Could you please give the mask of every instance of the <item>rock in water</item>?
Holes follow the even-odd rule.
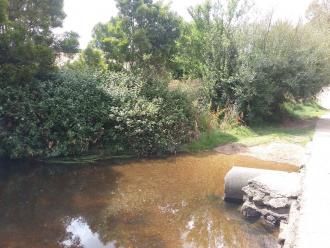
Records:
[[[287,222],[291,205],[297,198],[299,194],[299,186],[300,178],[299,173],[288,173],[284,172],[282,173],[266,174],[258,176],[248,182],[247,186],[243,187],[244,197],[243,196],[244,203],[241,209],[243,215],[248,218],[262,217],[266,222],[275,225],[279,225],[281,221]]]

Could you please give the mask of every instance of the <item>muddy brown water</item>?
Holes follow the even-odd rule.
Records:
[[[133,248],[173,248],[180,247],[187,248],[208,247],[243,248],[276,247],[277,229],[268,226],[259,221],[246,221],[239,213],[239,205],[226,203],[222,200],[225,175],[233,165],[291,171],[297,171],[295,166],[257,160],[251,157],[222,155],[214,153],[204,153],[195,155],[186,155],[162,159],[117,163],[105,161],[89,165],[61,165],[21,162],[13,164],[3,161],[0,170],[0,248],[40,248],[51,247],[117,248],[122,247]]]

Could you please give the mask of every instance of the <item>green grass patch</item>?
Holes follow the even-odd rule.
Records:
[[[307,119],[320,117],[322,115],[326,112],[326,109],[325,109],[318,104],[318,103],[314,101],[309,101],[311,102],[301,103],[296,103],[290,102],[283,104],[283,110],[286,112],[287,116],[296,119]]]
[[[236,133],[238,141],[239,142],[247,146],[252,146],[271,142],[272,141],[283,141],[291,143],[297,143],[303,145],[307,144],[311,140],[313,136],[315,126],[315,122],[311,122],[304,126],[297,126],[287,127],[279,125],[268,125],[264,124],[259,126],[249,127],[244,126],[239,128],[248,130],[243,134],[240,132],[236,132],[235,128],[227,132],[232,133]]]
[[[316,103],[310,102],[303,104],[299,103],[299,104],[288,103],[283,106],[283,110],[287,113],[284,121],[280,123],[259,123],[258,125],[248,126],[241,125],[223,130],[219,129],[215,129],[201,134],[200,138],[184,146],[183,150],[187,152],[195,152],[209,150],[221,145],[234,142],[238,142],[244,145],[249,146],[258,145],[275,141],[294,143],[305,145],[312,139],[314,132],[317,118],[324,114],[327,111]]]
[[[196,152],[200,151],[209,150],[221,144],[223,144],[237,141],[237,138],[229,133],[222,131],[218,129],[214,129],[209,132],[202,133],[199,139],[194,141],[191,143],[184,146],[183,146],[182,150],[188,152]]]

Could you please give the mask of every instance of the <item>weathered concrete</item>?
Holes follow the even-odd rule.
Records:
[[[299,200],[292,202],[292,204],[290,208],[289,217],[288,221],[286,222],[282,221],[280,224],[280,231],[278,239],[279,246],[284,248],[293,247],[294,247],[294,235],[297,229],[297,221],[299,217],[299,211],[300,207]]]
[[[287,222],[289,217],[290,207],[293,202],[295,202],[298,197],[300,189],[299,182],[300,184],[300,177],[299,173],[295,173],[279,172],[281,173],[264,174],[250,180],[247,186],[243,187],[244,194],[244,203],[241,209],[242,214],[247,217],[261,217],[268,223],[274,225],[279,225],[281,221]]]
[[[291,206],[288,224],[281,223],[279,241],[280,246],[284,248],[301,247],[330,247],[329,241],[330,237],[328,229],[329,217],[327,213],[329,206],[329,167],[329,159],[327,155],[327,151],[330,143],[329,131],[330,127],[329,121],[330,115],[326,114],[319,122],[316,128],[316,132],[313,141],[307,146],[306,155],[301,172],[302,176],[301,185],[301,194],[297,201]],[[330,87],[323,90],[318,96],[319,104],[326,109],[330,109]]]
[[[278,176],[277,178],[282,178],[283,174],[284,175],[288,173],[284,172],[272,170],[269,170],[249,168],[235,166],[225,175],[225,190],[224,199],[227,201],[242,201],[244,193],[242,190],[242,188],[248,185],[249,181],[261,175],[265,176],[265,178],[268,174],[270,178]],[[270,180],[269,184],[277,184]],[[277,189],[279,190],[280,185],[276,185]]]
[[[292,234],[294,241],[289,245],[286,244],[285,247],[312,248],[310,247],[325,248],[330,248],[330,230],[329,226],[330,220],[330,216],[329,212],[330,206],[330,113],[328,113],[319,120],[311,147],[311,156],[309,161],[306,166],[304,175],[302,194],[300,201],[300,211],[297,223],[295,223],[296,228],[294,233]]]

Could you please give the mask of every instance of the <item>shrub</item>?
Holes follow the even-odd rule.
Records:
[[[111,138],[116,145],[123,150],[129,151],[139,155],[151,155],[166,152],[173,152],[177,149],[179,145],[186,141],[191,137],[193,125],[193,113],[191,104],[183,93],[177,90],[173,91],[169,91],[167,85],[163,82],[159,80],[154,81],[149,79],[145,81],[135,77],[127,76],[122,73],[118,74],[108,74],[111,78],[112,84],[104,84],[104,88],[107,93],[112,95],[116,102],[111,108],[110,118],[114,124],[113,128],[108,129],[107,137],[108,143],[111,143]],[[122,75],[119,79],[117,75]]]
[[[93,71],[77,71],[67,70],[57,74],[53,80],[44,82],[36,81],[30,84],[19,86],[8,86],[0,89],[0,155],[16,158],[21,157],[48,157],[74,155],[89,151],[92,146],[107,146],[116,152],[130,152],[140,155],[145,155],[175,151],[180,144],[189,138],[191,131],[191,119],[193,115],[190,104],[184,95],[177,91],[169,91],[165,86],[158,87],[159,81],[147,82],[138,77],[122,73],[101,73]],[[153,92],[147,91],[148,87]]]
[[[2,140],[1,149],[4,154],[12,157],[31,156],[54,156],[76,154],[87,151],[91,143],[97,143],[102,136],[103,126],[107,119],[106,114],[111,103],[111,97],[104,93],[97,84],[97,74],[64,72],[59,74],[55,80],[42,82],[38,81],[22,86],[14,87],[8,86],[0,90],[2,128],[1,132]]]
[[[325,22],[327,10],[316,2],[316,8],[312,8],[311,21],[303,24],[299,23],[295,25],[289,22],[279,20],[274,22],[271,17],[258,20],[252,20],[249,15],[250,7],[249,1],[242,1],[236,0],[220,1],[207,1],[203,4],[189,10],[193,21],[182,27],[183,31],[181,36],[177,43],[178,51],[174,59],[178,69],[173,73],[177,75],[181,73],[183,78],[202,79],[204,87],[208,89],[208,93],[210,100],[210,111],[215,112],[229,110],[236,115],[236,120],[248,123],[281,119],[281,105],[289,100],[302,101],[310,100],[315,97],[321,89],[329,84],[330,73],[329,52],[329,22]],[[226,118],[225,113],[218,118],[222,121]]]

